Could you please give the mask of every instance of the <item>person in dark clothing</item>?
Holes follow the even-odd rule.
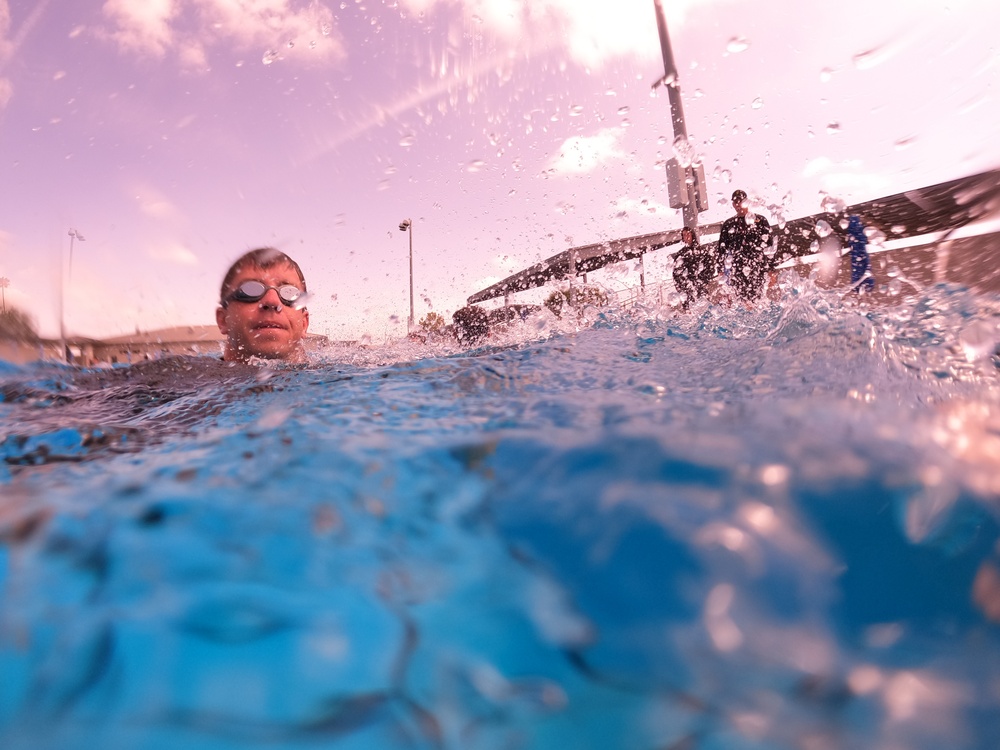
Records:
[[[875,284],[870,268],[870,258],[867,249],[868,239],[864,231],[864,227],[859,216],[853,215],[849,217],[848,230],[849,243],[851,247],[851,290],[860,293],[873,291]]]
[[[704,296],[710,283],[716,277],[715,261],[711,254],[700,247],[694,228],[684,227],[681,231],[681,236],[684,246],[675,254],[672,274],[676,290],[685,297],[682,305],[685,310],[698,299]]]
[[[726,220],[722,225],[718,244],[717,265],[720,271],[724,271],[728,283],[743,301],[754,302],[763,295],[765,275],[774,269],[774,259],[764,254],[771,241],[771,230],[769,222],[762,216],[750,212],[746,192],[737,189],[732,195],[732,203],[737,215]]]

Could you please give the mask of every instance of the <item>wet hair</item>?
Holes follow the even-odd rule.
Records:
[[[747,199],[747,193],[740,189],[736,189],[732,194],[732,201],[742,201]]]
[[[249,266],[266,269],[282,264],[287,264],[295,271],[299,278],[303,291],[307,291],[305,279],[299,265],[286,254],[272,247],[263,247],[246,252],[230,266],[222,282],[220,289],[220,300],[225,298],[227,289],[240,271]]]

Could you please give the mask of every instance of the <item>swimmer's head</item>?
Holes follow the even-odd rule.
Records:
[[[216,312],[217,325],[226,339],[223,360],[248,363],[253,358],[273,359],[297,362],[305,360],[302,339],[308,330],[309,314],[305,308],[295,304],[296,300],[304,300],[306,285],[303,273],[297,263],[285,254],[273,248],[259,248],[246,253],[235,261],[226,273],[220,289],[220,302]],[[259,285],[242,286],[257,281]],[[262,287],[263,294],[258,296]]]

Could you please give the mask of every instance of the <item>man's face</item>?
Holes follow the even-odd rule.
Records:
[[[260,300],[254,302],[228,301],[224,307],[220,306],[216,312],[219,329],[228,338],[224,360],[248,362],[251,357],[300,361],[304,358],[300,341],[307,332],[309,319],[308,312],[284,305],[275,289],[268,289]],[[258,281],[271,288],[291,284],[301,289],[303,285],[294,269],[288,263],[279,263],[265,270],[251,264],[239,271],[225,290],[224,300],[245,281]]]
[[[738,216],[746,216],[749,211],[749,198],[739,198],[737,199],[733,199],[732,204]]]

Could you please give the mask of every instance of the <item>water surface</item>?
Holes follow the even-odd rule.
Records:
[[[868,309],[804,285],[755,312],[702,306],[685,315],[653,305],[589,311],[577,321],[535,319],[474,350],[404,344],[380,349],[330,349],[304,368],[234,368],[207,358],[178,358],[111,370],[82,370],[41,363],[0,369],[0,675],[0,743],[5,748],[702,748],[992,748],[1000,731],[1000,416],[998,299],[957,287],[933,286],[898,304]]]

